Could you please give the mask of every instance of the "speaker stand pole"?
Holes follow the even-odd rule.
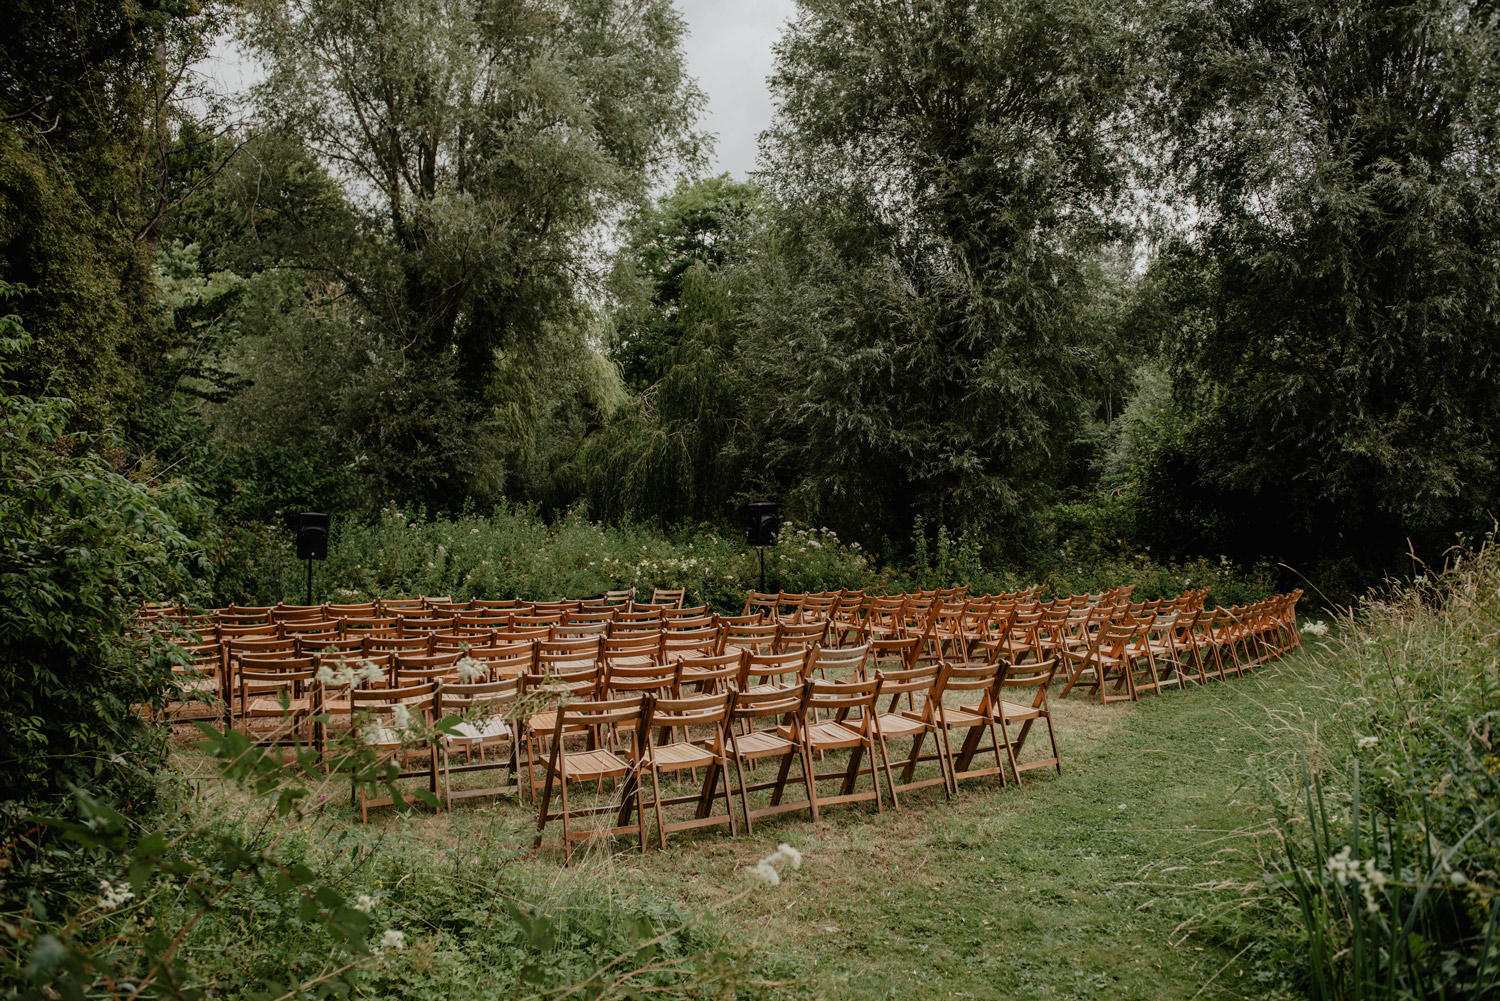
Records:
[[[759,558],[759,564],[760,582],[759,589],[761,593],[765,593],[765,568],[764,547],[757,547]]]
[[[312,606],[313,563],[312,559],[307,559],[307,596],[306,605]]]

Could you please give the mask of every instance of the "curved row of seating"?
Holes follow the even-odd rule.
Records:
[[[960,588],[900,595],[752,593],[737,616],[684,607],[680,591],[637,604],[629,593],[569,602],[404,600],[357,605],[234,607],[204,613],[157,606],[142,613],[147,623],[178,633],[185,654],[183,691],[170,715],[214,715],[260,742],[309,744],[323,751],[350,740],[399,765],[399,778],[423,781],[446,808],[464,798],[514,794],[537,808],[539,842],[549,825],[561,821],[565,859],[576,841],[605,833],[634,835],[646,845],[648,809],[663,846],[669,833],[709,825],[746,826],[773,814],[870,800],[878,811],[916,789],[940,785],[951,797],[962,781],[990,776],[1007,785],[1032,768],[1062,769],[1049,698],[1055,682],[1110,702],[1236,676],[1297,646],[1296,592],[1231,610],[1205,608],[1206,591],[1132,604],[1129,589],[1041,601],[1038,588],[973,598]],[[598,813],[612,816],[610,827],[577,829],[578,820]],[[358,789],[361,815],[390,802]],[[1047,739],[1025,754],[1033,731]]]

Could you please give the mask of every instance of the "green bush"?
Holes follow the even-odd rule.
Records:
[[[315,600],[345,603],[403,595],[447,595],[457,600],[519,597],[537,601],[584,596],[633,587],[645,598],[653,587],[686,588],[688,604],[706,604],[719,613],[742,609],[747,591],[760,587],[758,555],[740,540],[703,527],[668,534],[636,525],[606,525],[591,521],[576,508],[550,525],[531,507],[501,507],[489,514],[433,518],[391,504],[367,525],[342,517],[335,522],[328,561],[315,566]],[[1212,599],[1224,604],[1244,603],[1274,592],[1276,583],[1265,566],[1243,573],[1223,559],[1159,563],[1144,555],[1087,561],[1065,549],[1050,563],[1026,570],[986,563],[979,543],[972,535],[956,538],[942,525],[930,534],[919,519],[913,530],[914,561],[905,567],[881,567],[856,543],[844,543],[832,529],[785,525],[777,544],[766,550],[766,588],[791,592],[864,588],[876,594],[969,583],[972,594],[1007,592],[1034,582],[1045,582],[1053,594],[1096,592],[1121,584],[1135,584],[1138,599],[1172,595],[1189,588],[1210,587]],[[215,558],[217,601],[251,604],[303,601],[307,568],[295,559],[293,534],[286,525],[264,524],[234,529]]]
[[[160,507],[169,488],[148,488],[117,473],[106,455],[108,441],[68,430],[74,404],[64,399],[34,399],[13,394],[0,383],[0,593],[0,811],[6,841],[15,851],[0,897],[21,891],[30,877],[33,889],[48,882],[35,853],[34,827],[23,819],[31,812],[65,809],[75,788],[106,799],[130,814],[145,810],[156,792],[155,773],[163,760],[164,732],[143,719],[139,708],[159,705],[170,693],[174,648],[132,631],[132,615],[144,600],[188,596],[192,571],[203,572],[195,548]],[[0,380],[10,357],[29,340],[17,317],[0,317]]]

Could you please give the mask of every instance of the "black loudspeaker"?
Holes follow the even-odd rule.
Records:
[[[330,526],[330,517],[327,513],[304,512],[299,515],[297,538],[297,559],[302,560],[322,560],[327,558]]]
[[[779,520],[779,506],[773,502],[755,502],[746,505],[747,525],[747,537],[749,545],[753,547],[763,547],[775,544],[780,525]]]

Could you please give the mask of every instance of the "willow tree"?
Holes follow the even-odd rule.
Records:
[[[769,180],[785,207],[778,254],[769,259],[757,312],[756,385],[766,385],[760,451],[801,514],[871,537],[903,538],[913,510],[955,527],[991,529],[1015,522],[1047,498],[1077,420],[1080,387],[1098,346],[1086,317],[1085,261],[1118,234],[1113,211],[1127,184],[1124,100],[1132,74],[1131,28],[1118,5],[1007,0],[804,0],[779,46],[773,86],[781,108],[764,144]]]
[[[256,0],[248,5],[243,41],[268,69],[255,95],[270,128],[298,139],[343,184],[358,227],[311,228],[286,260],[330,280],[360,308],[359,326],[399,363],[368,403],[367,438],[352,444],[353,453],[377,453],[411,467],[403,493],[436,503],[454,503],[466,495],[492,496],[504,487],[503,469],[474,470],[455,480],[459,455],[510,455],[510,473],[527,458],[540,416],[558,393],[558,375],[595,373],[583,295],[591,278],[591,237],[625,208],[641,202],[667,171],[698,156],[698,140],[691,131],[701,97],[683,71],[680,18],[667,0]]]
[[[1182,536],[1183,525],[1166,514],[1191,499],[1217,545],[1305,559],[1314,552],[1394,559],[1405,551],[1408,537],[1448,545],[1454,529],[1489,521],[1494,509],[1500,449],[1500,201],[1500,30],[1492,4],[1447,0],[1389,3],[1270,0],[1230,6],[1199,2],[1167,5],[1163,13],[1166,160],[1197,222],[1153,269],[1180,412],[1143,480],[1167,536]]]

